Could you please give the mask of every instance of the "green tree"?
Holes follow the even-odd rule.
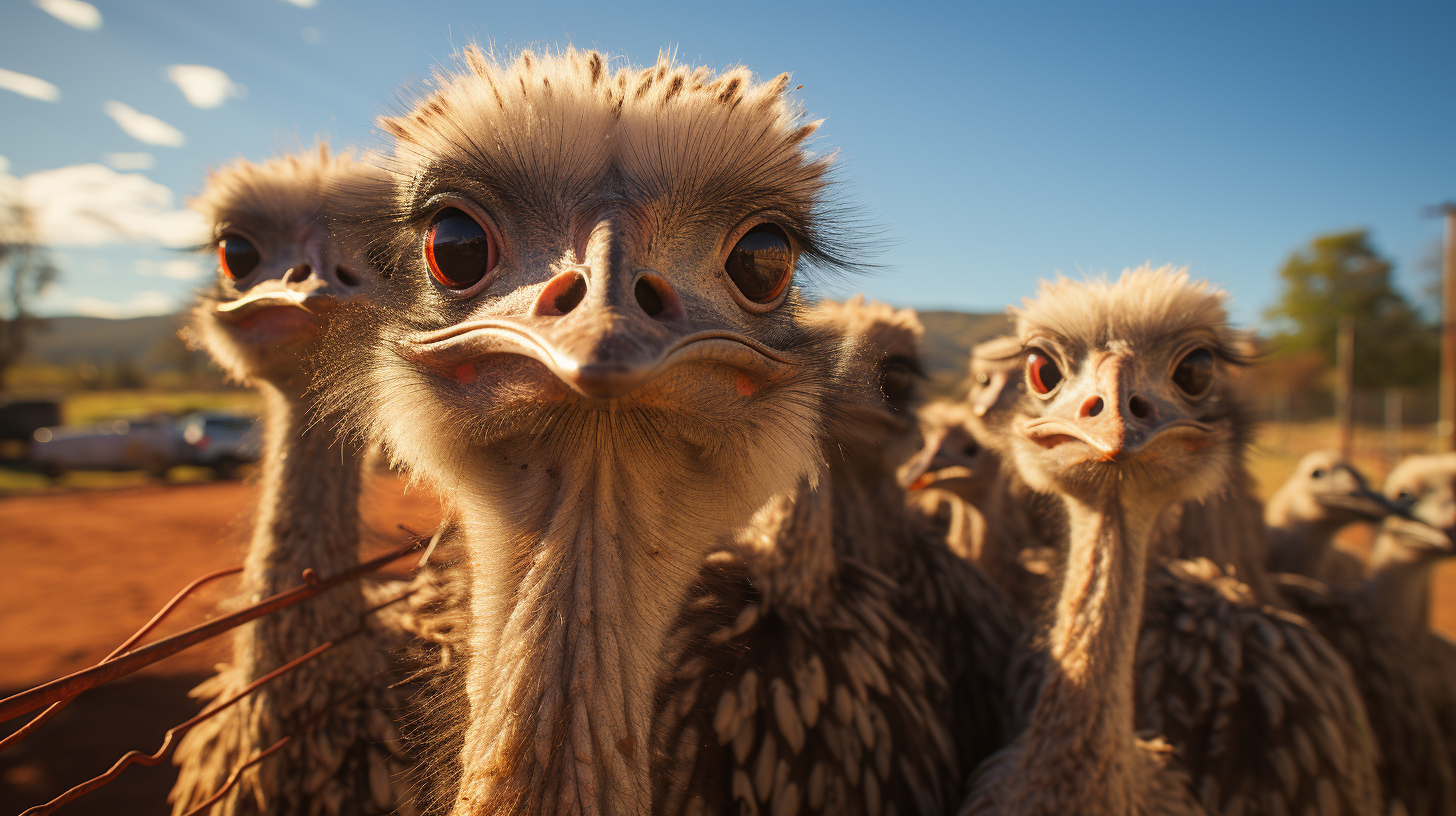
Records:
[[[1279,273],[1285,286],[1281,300],[1264,314],[1275,326],[1275,355],[1320,355],[1330,367],[1334,365],[1337,330],[1342,319],[1349,318],[1355,326],[1354,376],[1356,388],[1419,387],[1435,383],[1440,354],[1436,329],[1391,283],[1392,263],[1375,252],[1364,229],[1319,236],[1289,258]]]
[[[0,288],[4,289],[0,297],[0,388],[4,388],[6,373],[24,353],[30,333],[43,323],[30,313],[30,303],[42,290],[56,279],[57,273],[45,248],[38,243],[29,210],[20,202],[0,203]]]

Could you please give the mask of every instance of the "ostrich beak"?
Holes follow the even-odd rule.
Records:
[[[537,361],[581,397],[612,400],[626,396],[678,366],[696,362],[714,364],[738,371],[739,394],[750,395],[761,382],[774,380],[799,364],[788,356],[728,327],[694,326],[687,321],[675,292],[658,276],[650,275],[657,299],[648,301],[653,313],[642,305],[645,295],[622,297],[612,292],[572,295],[573,287],[586,277],[570,270],[552,280],[538,298],[530,314],[481,317],[440,330],[416,334],[405,340],[406,353],[423,363],[446,372],[459,372],[493,355],[516,355]]]
[[[1347,483],[1347,490],[1321,492],[1314,495],[1315,501],[1328,508],[1350,512],[1370,521],[1377,521],[1390,516],[1406,516],[1408,512],[1407,508],[1378,492],[1371,490],[1361,475],[1353,469],[1345,465],[1337,465],[1333,471]]]
[[[1449,553],[1456,550],[1456,544],[1449,533],[1414,519],[1398,516],[1394,516],[1386,520],[1387,529],[1398,536],[1408,544],[1418,548],[1436,553]]]
[[[931,474],[941,446],[947,434],[944,428],[926,435],[923,447],[907,462],[899,470],[897,478],[902,487],[913,490],[926,488],[936,480]]]
[[[314,277],[299,283],[287,283],[276,279],[258,283],[236,300],[220,303],[214,309],[221,320],[243,329],[249,328],[269,314],[296,314],[300,326],[320,318],[337,305],[337,299],[326,290],[326,284]]]

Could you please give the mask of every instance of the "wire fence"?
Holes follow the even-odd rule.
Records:
[[[301,584],[237,610],[143,646],[136,645],[168,618],[186,599],[208,584],[241,572],[241,566],[219,570],[197,578],[184,587],[145,624],[96,665],[42,684],[0,700],[0,723],[40,710],[28,723],[0,740],[0,754],[34,733],[82,693],[130,675],[193,646],[221,636],[246,623],[310,599],[339,586],[354,582],[415,551],[426,550],[411,572],[425,564],[438,539],[410,532],[407,541],[338,575],[321,579],[311,568],[303,571]],[[26,809],[21,816],[38,816],[51,813],[113,781],[130,765],[154,766],[166,760],[186,732],[232,706],[264,686],[366,631],[369,616],[410,597],[415,590],[407,590],[362,612],[356,628],[318,646],[263,675],[232,696],[168,730],[159,749],[149,754],[133,749],[118,759],[106,772],[81,782],[48,802]],[[227,794],[246,769],[285,747],[290,741],[309,730],[322,716],[366,691],[368,686],[360,686],[333,699],[290,733],[245,761],[232,771],[224,786],[185,815],[201,814]]]

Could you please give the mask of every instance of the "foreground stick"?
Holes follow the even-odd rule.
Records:
[[[654,809],[651,746],[656,698],[685,606],[709,553],[721,547],[764,502],[820,472],[824,398],[835,377],[831,337],[798,321],[803,302],[793,281],[802,262],[833,263],[823,197],[828,163],[803,147],[814,128],[786,98],[787,75],[760,84],[744,69],[719,75],[670,62],[612,72],[597,52],[523,53],[504,65],[470,47],[461,72],[440,76],[410,114],[381,121],[394,140],[396,194],[363,213],[359,223],[388,278],[389,296],[352,310],[331,334],[328,400],[444,497],[457,526],[468,599],[461,622],[463,712],[435,730],[461,748],[439,770],[455,813],[648,814]],[[713,809],[731,807],[726,783]]]
[[[1031,814],[1230,813],[1267,812],[1364,814],[1378,808],[1374,758],[1363,708],[1344,662],[1298,618],[1257,604],[1248,589],[1205,560],[1163,562],[1149,550],[1164,514],[1222,490],[1241,461],[1243,436],[1233,382],[1240,341],[1226,323],[1221,294],[1168,269],[1128,271],[1117,283],[1048,283],[1018,316],[1018,333],[1024,349],[1026,391],[1000,444],[1004,458],[1033,489],[1062,498],[1069,519],[1064,569],[1049,629],[1023,683],[1027,724],[1023,734],[979,771],[967,812]],[[1134,735],[1146,728],[1166,741],[1148,742]]]
[[[356,159],[320,148],[260,164],[242,161],[213,173],[195,206],[212,222],[219,265],[218,283],[192,309],[186,334],[190,344],[207,350],[233,379],[259,389],[265,405],[261,493],[241,584],[245,594],[262,598],[298,584],[307,568],[326,578],[357,566],[360,540],[359,498],[364,450],[336,437],[331,419],[313,415],[311,355],[318,351],[318,336],[339,303],[369,293],[376,276],[359,255],[329,235],[325,221],[332,186],[370,184],[370,176]],[[309,721],[315,723],[280,752],[247,771],[213,810],[225,813],[350,813],[387,811],[396,805],[393,777],[398,762],[387,746],[398,742],[388,710],[397,704],[387,687],[389,662],[379,643],[355,637],[319,659],[276,680],[190,732],[176,751],[179,777],[172,795],[175,813],[185,812],[211,796],[237,767]],[[194,691],[196,696],[219,701],[317,645],[356,630],[369,603],[357,583],[267,617],[237,631],[231,664]],[[351,698],[317,718],[336,698]]]

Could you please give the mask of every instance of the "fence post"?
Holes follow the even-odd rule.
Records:
[[[1337,367],[1336,398],[1337,446],[1342,457],[1348,460],[1352,456],[1353,442],[1353,390],[1354,323],[1349,317],[1340,318],[1337,339],[1336,359]]]
[[[1385,442],[1384,448],[1385,456],[1384,468],[1387,474],[1396,466],[1402,454],[1401,435],[1403,420],[1403,396],[1400,388],[1388,387],[1385,392],[1384,408]]]

